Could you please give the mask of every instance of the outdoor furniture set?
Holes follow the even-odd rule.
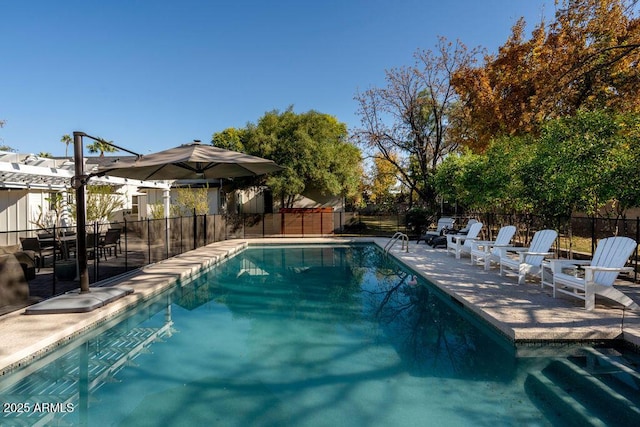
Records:
[[[39,233],[34,237],[20,238],[23,251],[31,251],[34,257],[35,265],[38,270],[44,266],[47,257],[58,260],[66,260],[71,258],[76,252],[76,243],[77,237],[75,233],[71,232],[66,232],[57,237],[50,233]],[[104,256],[105,261],[107,258],[107,254],[117,257],[118,249],[122,252],[120,244],[121,234],[121,229],[109,229],[103,234],[95,234],[91,233],[87,234],[87,252],[92,255]]]
[[[586,310],[594,310],[596,295],[615,301],[629,309],[640,310],[640,306],[628,296],[613,286],[620,273],[633,271],[633,267],[627,267],[626,263],[637,247],[637,242],[630,238],[619,236],[611,237],[600,240],[591,260],[553,259],[554,254],[551,249],[557,237],[557,231],[549,229],[536,231],[528,247],[516,247],[510,243],[517,229],[511,225],[501,227],[494,241],[482,240],[478,237],[484,224],[474,221],[466,235],[447,234],[447,253],[453,253],[458,260],[464,254],[470,256],[472,265],[482,264],[485,270],[490,270],[492,262],[499,267],[500,275],[517,275],[518,284],[524,284],[528,275],[539,279],[542,288],[552,287],[554,299],[560,293],[584,300]]]

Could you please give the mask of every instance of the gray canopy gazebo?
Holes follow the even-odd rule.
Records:
[[[138,154],[82,132],[74,132],[74,153],[76,168],[74,180],[77,202],[77,221],[78,235],[83,236],[86,222],[86,204],[84,198],[84,188],[88,180],[94,176],[108,176],[121,177],[146,181],[161,180],[213,179],[256,176],[284,169],[270,160],[201,143],[197,141],[147,155]],[[127,158],[114,160],[112,164],[100,167],[92,174],[86,176],[82,165],[83,137],[87,137],[135,155]],[[78,239],[78,263],[81,293],[89,292],[86,252],[86,242],[82,239]]]
[[[143,180],[168,180],[230,178],[261,175],[284,169],[271,160],[233,151],[194,141],[194,142],[147,155],[140,155],[136,158],[128,158],[114,161],[112,164],[103,166],[98,169],[97,174],[124,177]]]

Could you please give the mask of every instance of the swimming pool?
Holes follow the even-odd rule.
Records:
[[[638,363],[636,356],[608,348],[571,346],[527,348],[526,357],[517,357],[513,345],[419,278],[414,285],[411,270],[384,255],[373,245],[319,246],[252,247],[207,271],[190,282],[180,284],[117,321],[71,343],[34,364],[3,379],[0,388],[3,411],[0,425],[162,425],[255,425],[272,426],[381,425],[562,425],[580,418],[554,400],[554,384],[562,390],[584,389],[595,401],[586,405],[586,416],[605,416],[615,408],[616,419],[627,422],[638,406],[638,384],[632,371],[611,369],[626,361]],[[619,409],[592,389],[616,391],[616,402],[631,409]],[[582,384],[597,377],[587,373],[595,365],[602,368],[598,386]]]

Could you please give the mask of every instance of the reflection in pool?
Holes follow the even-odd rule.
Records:
[[[563,413],[539,396],[547,394],[540,386],[544,373],[558,358],[537,357],[517,358],[512,345],[468,314],[420,278],[415,284],[410,270],[388,258],[372,245],[347,246],[263,247],[249,249],[139,308],[118,323],[74,342],[24,370],[1,379],[0,394],[3,402],[28,404],[29,410],[19,412],[17,406],[8,406],[0,425],[121,425],[125,426],[188,425],[323,425],[541,425],[564,424]],[[571,355],[561,360],[580,360],[587,350],[578,347],[559,349],[556,355]]]

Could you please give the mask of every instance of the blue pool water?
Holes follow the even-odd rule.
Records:
[[[352,246],[270,247],[251,248],[151,301],[123,318],[68,345],[25,370],[0,380],[0,400],[4,406],[0,425],[191,426],[461,426],[466,425],[521,426],[569,425],[578,419],[550,397],[555,390],[588,389],[571,376],[605,360],[636,363],[637,356],[606,347],[515,347],[420,279],[414,286],[410,270],[384,256],[375,246],[359,245]],[[597,378],[637,406],[638,383],[631,372],[622,371],[629,390],[616,384],[615,378]],[[585,403],[587,416],[607,417],[610,404]]]

